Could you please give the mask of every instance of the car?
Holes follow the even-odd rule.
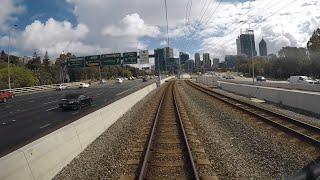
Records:
[[[302,84],[317,84],[319,83],[315,80],[307,76],[292,76],[287,80],[291,83]]]
[[[56,90],[62,90],[67,88],[67,86],[63,84],[59,84],[57,85],[56,86]]]
[[[266,78],[262,76],[257,76],[256,79],[258,81],[266,81]]]
[[[147,82],[147,80],[148,82],[147,77],[143,77],[142,80],[143,82]]]
[[[100,84],[107,84],[107,81],[105,79],[101,79],[100,82]]]
[[[227,79],[236,79],[232,76],[228,76],[224,77]]]
[[[79,88],[88,88],[90,85],[86,83],[80,83],[79,86]]]
[[[61,108],[63,110],[71,109],[72,110],[79,110],[86,106],[91,106],[92,102],[92,98],[89,97],[85,95],[78,93],[74,93],[72,94],[68,94],[62,99],[61,100],[59,104],[59,108]]]
[[[123,83],[123,79],[121,78],[116,78],[116,83]]]
[[[0,102],[4,102],[5,103],[10,99],[14,98],[14,94],[11,92],[5,91],[1,91],[0,94]]]

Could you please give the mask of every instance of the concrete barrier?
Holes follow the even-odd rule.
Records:
[[[156,84],[154,83],[119,100],[105,107],[83,117],[78,120],[51,133],[17,150],[1,158],[0,159],[0,180],[45,180],[53,178],[59,171],[69,163],[99,136],[123,115],[128,111],[138,102],[153,90],[156,89]]]
[[[304,110],[315,113],[320,114],[319,101],[320,103],[320,93],[316,92],[311,92],[296,90],[291,90],[279,88],[275,88],[258,86],[250,85],[240,84],[225,82],[219,82],[219,87],[224,90],[249,97],[253,97],[275,103],[281,104],[286,106]]]

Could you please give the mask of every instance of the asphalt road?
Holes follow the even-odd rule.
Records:
[[[125,81],[121,84],[105,85],[98,85],[83,89],[68,89],[60,91],[51,91],[19,96],[6,103],[0,103],[0,157],[18,148],[43,136],[80,118],[93,111],[109,104],[145,86],[150,84],[155,81],[150,80],[147,82],[143,82],[139,79],[137,80],[129,81]],[[93,103],[91,107],[87,107],[77,111],[62,111],[58,106],[59,102],[66,94],[80,92],[93,98]]]

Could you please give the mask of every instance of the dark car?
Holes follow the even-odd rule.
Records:
[[[147,82],[147,77],[143,77],[142,81],[145,82]]]
[[[90,106],[92,103],[92,98],[89,97],[82,94],[68,94],[63,98],[59,104],[59,107],[64,110],[70,109],[74,110],[78,110],[85,106]]]
[[[261,76],[257,76],[256,79],[258,81],[266,81],[265,77]]]

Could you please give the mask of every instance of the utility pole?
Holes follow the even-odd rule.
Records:
[[[10,44],[11,36],[10,38],[11,31],[11,27],[9,30],[8,49],[7,63],[8,75],[8,84],[9,92],[11,89],[11,85],[10,70]]]
[[[16,23],[14,26],[9,28],[8,39],[8,52],[7,61],[8,77],[8,86],[10,92],[11,89],[11,79],[10,64],[10,52],[11,36],[11,32],[13,28],[17,27]]]
[[[159,83],[159,87],[161,84],[161,77],[160,64],[159,51],[158,53],[158,73]]]
[[[255,83],[255,75],[254,60],[254,53],[253,44],[254,38],[253,40],[254,32],[255,31],[251,30],[250,29],[250,24],[249,26],[249,34],[250,32],[251,31],[252,31],[252,34],[250,34],[251,38],[250,39],[251,49],[251,53],[252,67],[252,80],[254,86]]]

